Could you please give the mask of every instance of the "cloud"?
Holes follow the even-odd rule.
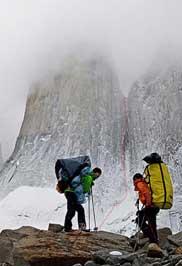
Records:
[[[162,47],[173,46],[175,51],[179,51],[182,43],[181,32],[182,20],[181,15],[182,1],[178,0],[112,0],[108,1],[104,0],[71,0],[67,1],[57,0],[33,0],[29,1],[19,0],[9,0],[1,1],[0,20],[0,56],[1,60],[0,69],[0,121],[2,129],[0,133],[0,141],[3,145],[3,149],[6,157],[11,152],[17,136],[23,117],[27,93],[29,88],[33,82],[43,77],[51,71],[58,70],[62,56],[70,52],[75,47],[84,46],[94,47],[108,56],[111,57],[118,71],[123,91],[127,92],[132,82],[140,76],[150,64],[155,54]]]

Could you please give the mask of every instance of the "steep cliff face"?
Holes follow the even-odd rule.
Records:
[[[180,163],[175,160],[176,154],[180,153],[180,148],[182,145],[181,130],[182,132],[182,107],[181,103],[182,99],[182,68],[169,68],[162,72],[162,71],[155,76],[145,76],[144,79],[134,84],[128,98],[129,128],[128,126],[129,160],[132,165],[138,165],[140,160],[147,154],[153,151],[157,151],[161,154],[165,161],[169,163],[175,161],[176,166]],[[180,185],[182,181],[179,174],[175,174],[175,179]]]
[[[167,67],[164,66],[157,72],[153,72],[144,76],[144,78],[134,84],[128,98],[128,114],[129,116],[127,141],[128,139],[128,160],[129,158],[131,176],[137,171],[141,172],[145,165],[145,163],[140,160],[146,155],[152,152],[159,152],[164,160],[169,166],[173,179],[175,187],[175,205],[171,212],[171,217],[175,216],[177,224],[175,226],[182,228],[181,217],[182,217],[181,208],[182,204],[180,196],[181,195],[182,181],[181,175],[182,171],[182,140],[181,136],[182,128],[182,104],[181,106],[182,98],[182,67],[179,65]]]
[[[133,195],[132,175],[136,172],[141,172],[145,165],[141,160],[145,155],[155,151],[160,153],[165,162],[169,165],[175,185],[175,207],[163,216],[164,225],[168,219],[171,224],[171,228],[175,231],[182,230],[182,215],[181,210],[182,202],[181,193],[182,181],[181,177],[182,169],[182,141],[181,137],[182,127],[182,109],[181,105],[182,99],[182,68],[177,65],[150,71],[139,81],[134,84],[128,97],[128,102],[124,97],[119,87],[119,83],[115,72],[108,61],[101,57],[93,57],[85,59],[70,57],[61,65],[59,74],[42,82],[37,83],[31,90],[28,97],[24,119],[13,154],[5,164],[0,173],[1,196],[18,187],[24,185],[29,186],[54,187],[56,182],[54,171],[54,165],[57,158],[89,154],[91,158],[93,166],[100,166],[103,170],[103,174],[94,187],[94,193],[96,205],[99,215],[100,226],[107,222],[109,230],[118,230],[125,224],[123,229],[127,231],[130,224],[131,216],[135,214]]]
[[[124,98],[119,88],[118,80],[111,66],[104,58],[96,57],[84,60],[72,57],[68,57],[63,64],[59,74],[35,85],[31,91],[27,101],[25,116],[16,145],[14,152],[10,159],[1,173],[1,183],[3,183],[4,193],[21,185],[43,186],[54,186],[55,182],[54,165],[57,158],[89,154],[92,159],[93,166],[97,165],[104,170],[102,180],[98,181],[104,183],[99,190],[100,195],[109,195],[108,191],[115,190],[116,186],[120,191],[122,180],[118,176],[121,166],[121,131],[125,130],[124,125],[125,123],[123,115],[124,103]],[[109,182],[112,174],[113,183]]]

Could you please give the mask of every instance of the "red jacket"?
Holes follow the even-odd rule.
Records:
[[[142,178],[140,178],[135,180],[134,181],[135,191],[138,191],[139,195],[139,199],[142,203],[143,204],[147,207],[151,207],[152,205],[152,200],[151,193],[147,184]]]

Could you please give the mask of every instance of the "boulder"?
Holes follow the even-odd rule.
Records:
[[[168,237],[168,236],[172,235],[172,232],[170,228],[166,227],[164,228],[162,228],[158,230],[159,244],[160,248],[164,249],[165,250],[169,253],[171,254],[174,253],[174,246],[169,242]]]
[[[182,260],[181,260],[175,265],[178,266],[182,266]]]
[[[182,246],[179,247],[175,249],[175,254],[182,254]]]
[[[172,255],[169,259],[169,261],[173,264],[171,265],[175,265],[182,260],[182,255]]]
[[[84,265],[85,266],[97,266],[97,265],[94,261],[90,260],[91,261],[87,261]]]
[[[40,230],[30,226],[26,226],[15,230],[3,230],[0,235],[0,266],[58,266],[62,265],[67,266],[98,266],[103,265],[107,266],[111,265],[120,266],[138,266],[142,265],[149,266],[157,266],[162,265],[171,266],[176,265],[181,266],[182,258],[182,246],[177,247],[180,243],[181,233],[172,236],[170,230],[164,228],[160,233],[162,236],[160,241],[168,241],[168,248],[162,250],[158,247],[157,252],[151,243],[148,247],[148,243],[143,247],[139,247],[135,253],[129,243],[129,238],[124,236],[103,231],[95,232],[85,232],[75,231],[68,233],[61,231],[61,226],[53,224],[49,224],[49,230]],[[148,257],[147,254],[150,255],[145,247],[150,248],[150,252],[154,252],[155,254],[152,253],[152,257]],[[156,252],[162,254],[156,258]],[[173,250],[173,253],[168,252],[169,249]]]
[[[50,223],[48,227],[48,230],[56,233],[58,232],[62,232],[64,228],[65,227],[59,224],[52,224]]]
[[[40,230],[36,228],[29,226],[22,226],[21,228],[13,230],[12,229],[8,229],[2,230],[2,233],[1,231],[0,236],[2,236],[16,240],[18,240],[23,237],[34,234],[38,232],[40,232]]]
[[[123,265],[124,263],[128,263],[131,264],[134,260],[138,259],[139,255],[138,253],[134,252],[129,252],[123,251],[123,255],[111,255],[108,251],[104,251],[100,250],[100,251],[95,252],[93,256],[93,260],[98,264],[102,264],[101,265],[105,263],[105,264],[114,265],[120,264]]]
[[[164,254],[162,249],[155,243],[150,243],[148,247],[148,254],[147,252],[148,257],[160,258],[164,257]]]
[[[5,237],[0,236],[0,263],[4,263],[8,264],[13,265],[13,244],[12,240],[4,238]]]
[[[56,233],[49,230],[41,230],[31,227],[22,227],[16,230],[5,230],[1,233],[2,247],[6,247],[3,251],[1,262],[11,262],[11,265],[18,266],[44,266],[51,265],[58,266],[62,265],[67,266],[71,266],[77,263],[83,264],[92,259],[92,254],[101,249],[108,252],[115,250],[122,252],[132,252],[132,248],[130,247],[128,238],[123,236],[102,231],[98,232],[80,232],[78,231],[74,234],[60,232]]]
[[[172,232],[170,228],[166,227],[164,228],[162,228],[158,230],[159,243],[160,247],[166,248],[164,247],[168,246],[168,236],[171,236],[172,234]]]
[[[169,235],[168,238],[169,242],[170,240],[170,243],[175,244],[173,245],[180,247],[178,246],[182,246],[182,232],[180,232],[174,235]]]

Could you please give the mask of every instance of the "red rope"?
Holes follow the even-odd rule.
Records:
[[[112,213],[114,209],[115,208],[123,203],[127,196],[128,189],[127,182],[126,165],[125,148],[125,137],[126,131],[128,124],[128,112],[127,103],[127,99],[125,96],[122,102],[122,103],[124,107],[124,127],[122,124],[121,137],[121,172],[123,173],[124,181],[124,193],[120,201],[113,204],[112,206],[107,213],[102,221],[99,226],[100,229],[108,219]]]

